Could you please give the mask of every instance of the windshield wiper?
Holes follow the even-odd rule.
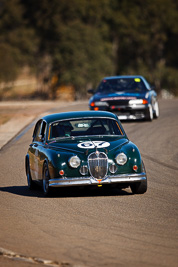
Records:
[[[64,136],[62,137],[56,137],[51,140],[50,143],[53,142],[57,141],[58,140],[71,139],[72,139],[72,140],[76,138],[73,136]]]

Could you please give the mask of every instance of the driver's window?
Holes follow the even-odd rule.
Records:
[[[33,141],[39,141],[39,137],[41,129],[42,121],[40,121],[42,120],[38,121],[35,127],[35,129],[33,135]]]
[[[44,120],[42,125],[41,132],[41,136],[43,140],[45,138],[46,130],[46,122]]]

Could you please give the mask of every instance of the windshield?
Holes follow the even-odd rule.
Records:
[[[92,118],[90,119],[78,119],[70,120],[58,121],[51,124],[49,128],[48,139],[48,140],[57,138],[61,138],[73,136],[76,137],[80,136],[111,135],[123,135],[123,130],[117,121],[112,119],[98,118]]]
[[[107,79],[102,80],[102,81],[99,86],[97,90],[97,92],[103,92],[107,91],[111,92],[130,91],[137,91],[135,92],[145,91],[146,89],[146,87],[143,81],[139,78],[115,78],[111,79]]]

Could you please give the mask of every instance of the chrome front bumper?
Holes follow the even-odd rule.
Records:
[[[62,178],[50,179],[49,182],[49,186],[52,187],[60,187],[75,186],[79,186],[105,184],[124,183],[132,183],[141,181],[147,179],[146,174],[147,173],[138,173],[140,174],[134,173],[136,174],[124,174],[112,176],[108,176],[105,178],[100,182],[97,180],[91,177],[71,177],[67,178],[67,177]]]

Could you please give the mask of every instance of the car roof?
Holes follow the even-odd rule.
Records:
[[[103,79],[109,80],[110,79],[126,78],[137,78],[144,79],[144,77],[139,75],[122,75],[120,76],[112,76],[104,77]]]
[[[150,87],[150,85],[144,77],[140,75],[122,75],[118,76],[111,76],[105,77],[101,80],[105,80],[118,79],[122,79],[122,78],[124,79],[131,78],[133,79],[138,78],[142,80],[145,84],[147,89],[151,88]]]
[[[110,112],[102,111],[70,111],[72,112],[57,113],[48,115],[43,117],[42,119],[49,123],[60,120],[71,119],[93,117],[108,118],[117,119],[117,116],[114,114]]]

